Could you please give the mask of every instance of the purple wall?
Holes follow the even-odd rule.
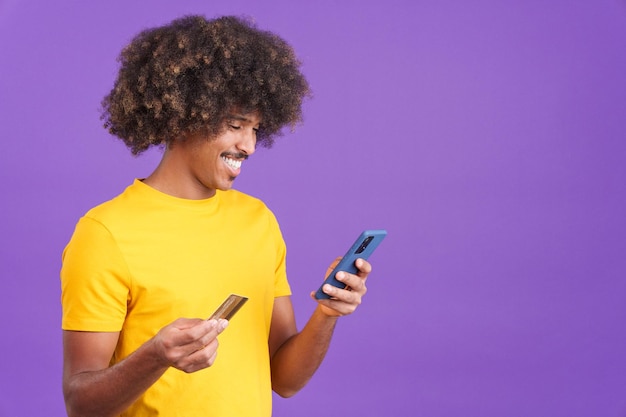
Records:
[[[291,400],[275,399],[275,416],[426,416],[431,417],[626,416],[626,3],[622,0],[437,1],[227,1],[62,2],[4,0],[0,2],[0,193],[2,200],[0,257],[4,299],[0,306],[3,322],[0,349],[0,416],[62,416],[59,282],[60,254],[79,216],[92,206],[117,194],[136,177],[146,176],[158,160],[156,151],[135,159],[101,127],[97,106],[114,81],[117,53],[140,29],[166,22],[185,13],[246,14],[290,40],[300,55],[316,97],[305,105],[305,124],[248,162],[236,187],[264,199],[278,216],[289,248],[289,269],[300,326],[315,306],[307,294],[317,286],[328,262],[342,253],[362,228],[387,228],[390,234],[374,257],[368,296],[357,315],[342,319],[327,359],[307,388]]]

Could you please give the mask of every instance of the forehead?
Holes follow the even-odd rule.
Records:
[[[255,125],[261,123],[261,117],[258,111],[247,112],[243,112],[233,111],[227,115],[228,120],[237,121],[251,124]]]

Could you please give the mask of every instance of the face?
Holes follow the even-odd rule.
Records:
[[[216,190],[227,190],[231,188],[236,177],[241,173],[242,165],[247,158],[254,153],[256,145],[256,135],[260,123],[260,119],[257,113],[238,114],[234,112],[226,121],[225,130],[215,138],[208,138],[200,135],[192,136],[178,143],[170,152],[175,153],[177,182],[181,181],[180,185],[184,187],[185,198],[208,198],[213,196]]]

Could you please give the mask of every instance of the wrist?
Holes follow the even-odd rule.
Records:
[[[326,318],[328,319],[332,319],[336,321],[338,318],[342,316],[342,314],[336,310],[322,304],[318,304],[317,309],[320,313],[322,315]]]
[[[144,345],[137,351],[141,350],[146,359],[147,360],[154,364],[155,368],[160,369],[168,369],[171,365],[163,351],[158,341],[154,337],[145,342]]]

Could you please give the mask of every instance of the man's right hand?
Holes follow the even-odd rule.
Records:
[[[87,415],[114,416],[118,415],[126,409],[170,367],[174,367],[188,373],[209,367],[213,364],[216,358],[218,345],[217,337],[229,323],[225,320],[209,320],[180,318],[164,327],[152,338],[127,357],[110,367],[110,362],[119,338],[119,332],[91,332],[63,331],[64,360],[63,387],[67,412],[70,417]]]
[[[211,366],[216,360],[218,344],[217,336],[227,327],[228,321],[223,319],[215,320],[192,319],[180,318],[160,330],[154,338],[150,341],[165,366],[171,366],[188,373],[194,372]]]

